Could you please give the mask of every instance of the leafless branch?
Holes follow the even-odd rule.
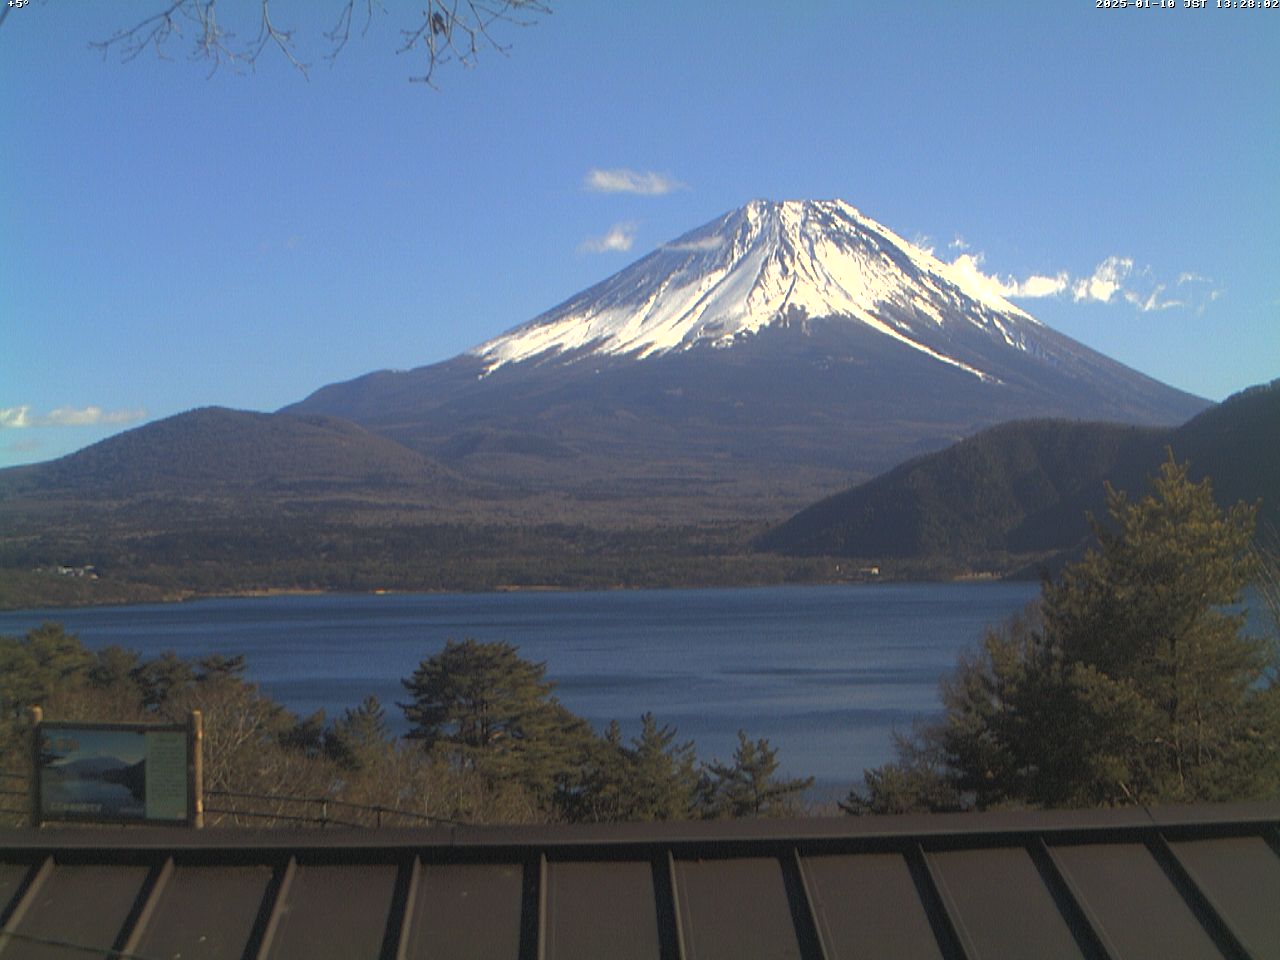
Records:
[[[101,51],[105,57],[113,49],[118,50],[122,62],[129,62],[150,47],[160,59],[169,59],[166,45],[175,35],[182,39],[184,21],[194,29],[190,59],[207,61],[211,63],[210,75],[224,62],[231,63],[243,59],[230,45],[235,35],[222,29],[217,20],[215,0],[177,0],[164,10],[130,27],[121,29],[104,41],[90,42],[90,47]]]
[[[91,48],[101,50],[105,57],[113,46],[120,50],[122,61],[129,62],[149,46],[154,46],[158,56],[165,58],[163,46],[174,33],[181,35],[181,28],[175,15],[187,4],[186,0],[179,0],[165,10],[145,19],[132,27],[121,29],[104,41],[89,42]]]
[[[172,0],[165,8],[128,27],[122,28],[106,39],[89,43],[105,56],[115,51],[125,63],[151,48],[160,59],[170,59],[169,46],[175,37],[182,42],[191,32],[189,58],[210,62],[210,75],[224,64],[252,69],[267,48],[276,48],[289,64],[307,77],[309,66],[299,55],[294,28],[280,26],[272,19],[271,0],[260,0],[256,35],[249,41],[237,44],[234,33],[221,26],[215,0]],[[496,38],[492,30],[499,25],[529,26],[552,11],[549,0],[428,0],[419,22],[401,32],[402,43],[396,53],[421,53],[425,58],[425,72],[409,79],[433,86],[436,68],[454,61],[466,67],[474,66],[485,48],[504,54],[510,49]],[[376,10],[383,11],[381,0],[341,0],[333,28],[320,34],[329,47],[323,58],[333,61],[349,42],[359,3],[364,8],[363,36],[369,31]]]
[[[438,66],[455,60],[466,67],[474,66],[482,49],[487,47],[505,55],[510,47],[499,42],[490,31],[496,24],[503,23],[524,27],[534,25],[537,16],[551,14],[550,4],[537,0],[429,0],[421,21],[415,28],[401,31],[404,42],[397,53],[407,53],[422,49],[426,54],[426,71],[424,75],[410,77],[411,81],[425,83],[434,87],[434,73]]]
[[[270,0],[261,0],[261,16],[258,35],[247,50],[244,58],[250,65],[255,65],[259,56],[268,43],[274,43],[292,66],[299,70],[306,77],[308,67],[296,58],[293,51],[293,31],[277,29],[270,17]]]
[[[332,50],[326,55],[326,59],[334,60],[348,42],[354,13],[355,0],[346,0],[341,9],[338,21],[333,29],[325,34],[332,45]],[[366,35],[372,23],[375,4],[381,9],[382,5],[374,0],[365,0],[366,14],[365,24],[361,32],[362,36]]]

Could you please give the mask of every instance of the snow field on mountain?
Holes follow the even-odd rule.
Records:
[[[725,348],[773,324],[835,317],[864,325],[934,359],[994,382],[998,378],[947,353],[945,332],[951,325],[968,323],[1013,349],[1025,350],[1020,328],[1038,322],[966,273],[939,260],[842,201],[755,201],[662,247],[594,287],[537,318],[470,351],[485,361],[487,372],[537,357],[559,354],[651,357],[704,344]]]

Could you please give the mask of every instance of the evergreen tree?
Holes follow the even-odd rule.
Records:
[[[865,770],[863,790],[854,790],[838,805],[846,812],[854,815],[875,814],[899,814],[933,812],[959,812],[966,809],[965,798],[948,777],[937,741],[940,725],[917,725],[911,736],[895,735],[896,761],[878,768]]]
[[[506,642],[482,643],[470,638],[460,642],[449,639],[442,651],[422,661],[410,679],[401,682],[412,697],[412,703],[400,704],[412,726],[409,735],[431,746],[442,740],[470,754],[528,736],[527,725],[549,702],[554,685],[545,679],[545,665],[521,660],[514,645]]]
[[[401,682],[412,696],[412,703],[401,704],[412,726],[408,737],[422,740],[427,748],[451,758],[460,768],[477,770],[493,782],[509,780],[519,783],[545,802],[569,802],[568,795],[580,790],[594,736],[585,721],[568,711],[551,695],[555,684],[545,679],[545,664],[521,660],[514,646],[506,642],[483,643],[468,638],[461,642],[450,640],[441,652],[421,662],[412,677]]]
[[[23,638],[7,637],[0,638],[0,710],[7,721],[22,722],[27,708],[40,704],[63,685],[83,678],[93,661],[93,655],[84,648],[76,635],[66,633],[61,624],[45,623],[39,627],[31,629]]]
[[[652,714],[646,713],[641,717],[642,731],[626,745],[616,721],[611,723],[592,751],[579,802],[570,812],[571,818],[592,821],[654,821],[688,819],[696,815],[700,783],[694,746],[691,741],[677,742],[675,728],[658,724]]]
[[[695,749],[692,741],[676,742],[676,729],[670,726],[660,726],[650,712],[642,715],[642,731],[632,742],[632,747],[628,754],[631,767],[629,788],[630,808],[626,820],[667,820],[688,818],[694,810],[699,782]]]
[[[1242,591],[1255,572],[1251,547],[1255,509],[1241,504],[1224,513],[1214,504],[1209,482],[1190,483],[1186,467],[1169,461],[1153,481],[1153,493],[1135,502],[1108,489],[1109,528],[1095,523],[1098,547],[1044,586],[1040,608],[988,633],[978,654],[964,658],[941,689],[946,716],[911,739],[898,762],[865,774],[865,792],[851,795],[847,808],[881,810],[903,802],[900,789],[914,775],[915,801],[938,808],[963,797],[978,807],[1017,804],[1064,806],[1248,799],[1280,796],[1280,691],[1275,650],[1263,639],[1243,635]]]
[[[1271,651],[1263,641],[1243,635],[1244,613],[1235,611],[1253,574],[1251,545],[1256,509],[1240,504],[1224,514],[1214,502],[1209,483],[1190,484],[1186,468],[1169,461],[1154,482],[1154,493],[1131,504],[1122,492],[1108,491],[1108,508],[1116,529],[1096,528],[1100,546],[1044,590],[1045,645],[1053,666],[1048,683],[1063,705],[1061,715],[1041,718],[1055,724],[1062,747],[1055,756],[1056,766],[1029,780],[1031,800],[1042,802],[1061,796],[1075,803],[1217,800],[1268,795],[1280,782],[1276,687],[1264,684]]]
[[[144,705],[152,709],[158,709],[191,687],[195,683],[197,674],[191,663],[180,658],[174,652],[164,652],[159,657],[143,663],[134,670],[134,679],[141,691]]]
[[[74,634],[67,634],[60,624],[46,623],[28,631],[24,637],[0,637],[0,768],[18,771],[27,760],[24,752],[27,709],[33,706],[47,706],[52,696],[70,687],[82,685],[93,658]]]
[[[139,665],[140,655],[135,651],[126,650],[118,646],[112,645],[99,650],[95,655],[95,661],[88,669],[88,681],[96,688],[130,693],[135,700],[140,694],[133,674]]]
[[[734,753],[732,766],[715,761],[706,765],[702,786],[704,811],[708,817],[773,817],[797,814],[800,795],[813,784],[813,778],[779,779],[775,777],[778,767],[777,752],[766,739],[751,741],[741,729],[738,733],[739,744]]]
[[[368,695],[355,709],[348,708],[327,733],[324,742],[325,753],[342,767],[354,771],[374,769],[389,756],[394,747],[394,740],[386,720],[385,710],[376,696]]]

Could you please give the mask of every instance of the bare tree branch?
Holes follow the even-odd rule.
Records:
[[[266,49],[273,48],[305,77],[310,67],[299,54],[295,29],[274,22],[270,0],[260,0],[257,31],[252,40],[237,44],[235,33],[221,26],[215,0],[174,0],[163,9],[128,27],[123,27],[104,40],[89,43],[106,56],[115,51],[123,62],[130,62],[149,48],[161,59],[168,59],[171,42],[186,42],[190,31],[189,59],[208,61],[211,74],[224,64],[237,68],[253,69]],[[497,39],[493,31],[500,25],[528,27],[552,12],[549,0],[428,0],[420,20],[401,32],[402,44],[395,52],[421,54],[425,59],[425,72],[408,79],[434,87],[435,69],[453,61],[472,68],[485,48],[505,55],[510,47]],[[320,34],[328,48],[320,55],[333,62],[350,41],[358,3],[364,6],[362,36],[369,32],[375,12],[385,12],[381,0],[341,0],[333,28]]]
[[[326,57],[331,60],[335,59],[348,42],[350,35],[350,29],[354,13],[355,0],[346,0],[342,7],[337,23],[333,29],[324,35],[334,47]],[[365,0],[366,12],[365,25],[361,32],[362,36],[366,35],[372,22],[375,4],[376,0]],[[382,9],[381,3],[377,3],[378,8]]]
[[[255,64],[265,46],[271,41],[276,45],[292,66],[299,70],[303,75],[307,76],[307,65],[299,61],[293,54],[293,31],[283,31],[276,28],[271,19],[270,12],[270,0],[261,0],[261,19],[258,35],[245,58],[250,64]],[[212,1],[208,6],[212,7]]]
[[[490,31],[496,24],[503,23],[524,27],[534,25],[537,17],[551,14],[550,4],[537,0],[429,0],[421,21],[414,29],[401,30],[404,43],[397,53],[406,53],[421,49],[425,51],[427,60],[425,75],[410,77],[411,81],[425,83],[434,87],[433,77],[436,67],[454,60],[466,67],[474,66],[482,49],[487,47],[505,55],[510,48],[496,40]]]

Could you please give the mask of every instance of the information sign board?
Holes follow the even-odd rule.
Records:
[[[48,720],[35,727],[35,749],[37,822],[63,820],[139,823],[191,823],[196,808],[193,753],[199,742],[189,725],[127,724],[82,724]]]

